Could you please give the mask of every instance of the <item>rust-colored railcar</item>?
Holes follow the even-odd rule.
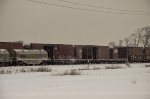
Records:
[[[75,48],[75,58],[78,59],[96,59],[96,58],[97,54],[96,56],[97,52],[97,46],[91,45],[76,45]]]
[[[116,58],[121,59],[127,59],[131,62],[138,62],[143,61],[143,48],[141,47],[116,47],[114,48],[118,50],[118,57]]]
[[[97,59],[109,59],[110,56],[109,51],[109,46],[98,46],[97,49]]]
[[[30,45],[32,50],[33,49],[42,49],[46,50],[49,54],[49,56],[52,60],[53,58],[56,59],[70,59],[74,58],[74,46],[73,45],[61,44],[44,44],[32,43]]]
[[[143,55],[143,47],[128,47],[128,57],[130,62],[138,62],[143,61],[143,57],[142,59]]]
[[[97,55],[96,57],[97,53],[97,46],[91,45],[75,45],[74,48],[74,54],[76,61],[76,63],[84,63],[82,64],[87,63],[95,63],[96,59]]]
[[[44,45],[45,46],[49,44],[36,43],[30,43],[30,49],[44,49]]]
[[[144,47],[143,54],[144,52],[144,57],[142,58],[144,58],[146,62],[150,62],[150,47],[146,47],[145,49]]]
[[[89,45],[85,45],[87,46],[82,47],[82,59],[96,59],[96,57],[97,47]]]
[[[23,43],[17,42],[0,42],[0,49],[9,49],[7,50],[12,49],[23,49],[24,47],[23,48]]]
[[[47,51],[49,59],[50,62],[55,63],[68,63],[74,59],[75,58],[74,55],[74,46],[73,45],[63,44],[45,44],[31,43],[30,46],[31,44],[31,49],[43,49]]]
[[[72,45],[59,44],[54,46],[57,47],[57,53],[59,54],[57,58],[60,59],[73,59],[74,57],[74,46]]]
[[[144,50],[144,54],[146,55],[150,55],[150,47],[146,47]]]

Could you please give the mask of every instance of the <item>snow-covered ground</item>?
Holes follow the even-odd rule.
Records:
[[[23,73],[1,74],[0,75],[0,99],[150,99],[150,67],[145,67],[146,64],[131,64],[130,68],[123,64],[119,64],[117,65],[122,67],[122,69],[105,69],[105,66],[115,66],[113,65],[105,64],[103,64],[99,65],[90,65],[89,64],[89,68],[99,67],[102,69],[94,70],[81,70],[81,75],[69,75],[65,76],[53,75],[66,70],[87,68],[88,66],[88,65],[79,65],[57,66],[47,66],[52,69],[52,72],[38,72],[34,73],[30,72]],[[14,70],[22,68],[26,68],[27,69],[31,67],[10,67],[4,69]]]

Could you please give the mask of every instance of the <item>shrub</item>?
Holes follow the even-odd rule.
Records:
[[[13,72],[9,70],[0,69],[0,74],[11,74]]]
[[[70,75],[80,75],[82,73],[78,71],[79,70],[72,69],[70,73]]]
[[[110,65],[112,66],[106,66],[105,69],[119,69],[123,67],[120,66]]]
[[[0,74],[5,74],[5,72],[2,68],[0,71]]]
[[[65,72],[55,74],[55,76],[59,76],[70,75],[81,75],[81,71],[80,73],[79,71],[75,69],[70,69],[72,70],[63,71]]]
[[[150,67],[150,65],[145,65],[145,67]]]
[[[53,70],[47,67],[39,67],[37,68],[30,68],[30,72],[51,72]]]
[[[22,72],[26,72],[28,71],[24,68],[23,68],[19,71]]]
[[[50,72],[53,70],[47,67],[43,67],[33,68],[21,67],[22,68],[18,68],[15,70],[8,70],[10,69],[6,70],[8,69],[5,70],[4,68],[0,68],[0,74],[9,74],[13,72],[16,73],[22,72],[20,73],[31,72]]]
[[[94,67],[93,70],[100,70],[102,68],[98,67]]]
[[[80,68],[77,70],[92,70],[88,67],[83,67],[85,68]]]

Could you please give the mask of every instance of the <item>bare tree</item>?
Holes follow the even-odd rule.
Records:
[[[129,47],[130,46],[138,47],[142,45],[144,47],[149,47],[150,45],[150,26],[145,26],[147,27],[139,28],[134,32],[136,33],[130,34],[132,35],[124,39],[125,46]],[[108,45],[111,47],[116,46],[116,43],[114,42],[110,42]],[[123,42],[123,40],[119,40],[119,44],[117,45],[122,46]]]
[[[138,28],[138,30],[136,32],[137,37],[136,35],[137,39],[137,43],[136,46],[139,47],[139,45],[142,40],[142,33],[141,35],[142,30]]]
[[[150,27],[148,26],[146,27],[145,27],[140,30],[142,30],[141,34],[142,32],[142,37],[143,47],[148,47],[150,44]]]
[[[129,38],[129,44],[130,46],[139,47],[140,42],[141,44],[142,37],[142,33],[141,35],[142,30],[141,29],[137,29],[139,30],[135,31],[135,33],[131,34],[131,36]]]
[[[136,37],[137,39],[136,34],[131,34],[131,36],[129,38],[129,46],[131,46],[136,47],[137,41]]]
[[[119,40],[119,46],[122,46],[123,42],[123,40]]]
[[[129,44],[129,38],[125,38],[125,40],[124,38],[125,46],[127,46],[128,48]]]

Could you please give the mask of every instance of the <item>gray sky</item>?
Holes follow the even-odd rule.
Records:
[[[27,0],[0,0],[0,41],[15,41],[22,40],[26,42],[26,43],[31,42],[48,43],[81,44],[107,45],[111,41],[117,41],[124,38],[129,36],[132,33],[138,28],[146,26],[150,26],[150,15],[142,15],[120,14],[96,12],[84,11],[60,7],[32,2]],[[67,0],[70,1],[94,5],[119,9],[133,10],[137,10],[150,12],[150,0]],[[35,0],[40,1],[49,3],[49,4],[53,3],[61,5],[69,6],[74,7],[90,9],[101,11],[108,11],[115,12],[115,11],[85,6],[71,4],[62,2],[58,0]]]

